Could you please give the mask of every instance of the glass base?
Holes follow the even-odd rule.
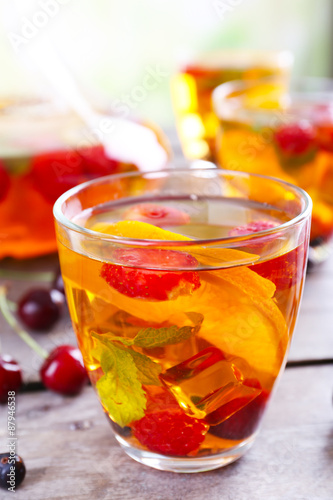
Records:
[[[138,462],[153,468],[160,470],[181,473],[189,473],[204,472],[223,467],[239,459],[252,445],[254,441],[254,436],[253,436],[240,444],[221,453],[210,456],[204,456],[195,458],[175,457],[170,457],[132,447],[118,435],[114,435],[125,452],[132,458]]]

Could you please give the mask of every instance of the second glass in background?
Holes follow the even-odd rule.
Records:
[[[171,79],[171,91],[174,110],[176,118],[177,129],[184,154],[188,159],[215,159],[215,139],[218,126],[218,119],[213,109],[212,100],[212,91],[220,84],[233,80],[253,80],[274,75],[285,76],[289,75],[293,62],[293,55],[288,51],[274,52],[270,51],[220,50],[203,54],[194,58],[190,58],[180,66],[178,73]]]
[[[333,80],[316,78],[304,78],[292,81],[288,89],[285,81],[277,78],[268,78],[253,82],[234,81],[221,85],[213,93],[215,110],[220,120],[220,126],[216,138],[216,151],[218,164],[223,168],[274,176],[298,186],[308,192],[313,202],[312,222],[309,259],[312,264],[324,261],[330,254],[333,235]]]

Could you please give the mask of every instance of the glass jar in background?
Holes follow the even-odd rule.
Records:
[[[216,139],[217,162],[223,168],[274,176],[289,182],[302,188],[311,196],[313,203],[312,221],[309,260],[313,263],[324,261],[331,252],[331,245],[333,234],[333,80],[321,78],[304,78],[292,81],[288,89],[280,79],[270,78],[255,82],[247,82],[237,81],[224,84],[215,90],[213,96],[215,109],[220,121],[220,127]]]
[[[212,100],[212,91],[220,84],[234,80],[254,80],[273,75],[289,75],[293,62],[293,57],[291,53],[286,51],[277,52],[265,51],[245,51],[241,50],[227,51],[221,50],[204,54],[187,62],[181,66],[178,73],[171,80],[171,92],[177,127],[184,154],[188,159],[202,159],[215,160],[215,139],[218,126],[218,119],[213,109]]]
[[[52,210],[53,204],[62,193],[80,183],[101,176],[133,170],[143,169],[144,162],[138,157],[138,164],[128,160],[127,151],[118,151],[111,155],[98,140],[101,131],[90,132],[79,117],[58,102],[33,98],[3,98],[0,102],[0,257],[28,258],[55,252],[57,248],[56,243]],[[157,164],[159,168],[164,167],[168,158],[166,142],[160,132],[147,128],[148,132],[156,143],[156,150],[158,155]],[[122,121],[122,132],[128,135],[124,149],[130,149],[133,132],[130,122]],[[108,122],[104,120],[101,128],[105,133]],[[153,164],[152,160],[146,168],[150,170]],[[109,115],[105,115],[105,120],[113,118]]]

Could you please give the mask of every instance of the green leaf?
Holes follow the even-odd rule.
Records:
[[[192,322],[194,326],[184,326],[180,328],[176,326],[157,328],[148,328],[140,330],[139,332],[133,340],[133,345],[149,349],[157,347],[162,347],[167,345],[174,344],[187,340],[199,331],[204,318],[202,314],[193,312],[185,313]]]
[[[107,347],[107,350],[103,350],[100,361],[104,374],[95,385],[104,408],[108,411],[112,419],[122,427],[127,425],[133,421],[143,417],[146,406],[146,398],[140,379],[142,376],[137,367],[131,354],[122,348],[117,347],[116,345],[103,339],[102,343]],[[101,341],[100,335],[92,334],[94,337]]]
[[[162,370],[162,368],[160,364],[153,361],[147,356],[132,350],[126,351],[131,355],[138,371],[138,377],[142,384],[147,385],[161,385],[160,381],[159,376]]]

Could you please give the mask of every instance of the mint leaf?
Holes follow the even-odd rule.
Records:
[[[176,326],[157,328],[147,328],[140,330],[136,336],[132,341],[133,345],[140,347],[147,348],[163,347],[167,345],[174,344],[187,340],[199,331],[204,318],[202,314],[193,312],[185,313],[192,322],[194,326],[184,326],[180,328]]]
[[[126,351],[131,355],[138,371],[138,377],[142,384],[147,385],[161,385],[160,381],[159,376],[162,370],[161,365],[153,361],[147,356],[132,350]]]
[[[123,349],[93,333],[92,336],[96,338],[106,346],[108,350],[103,350],[101,355],[100,362],[104,375],[97,381],[96,386],[99,396],[104,407],[114,421],[122,427],[127,425],[133,421],[143,417],[146,406],[146,399],[140,378],[142,378],[142,372],[138,370],[131,354],[127,351]]]

